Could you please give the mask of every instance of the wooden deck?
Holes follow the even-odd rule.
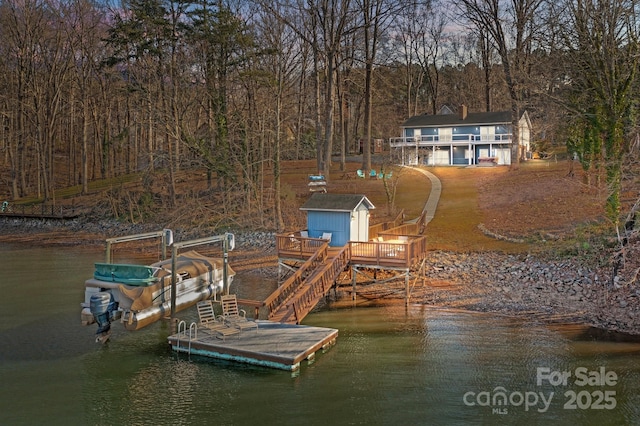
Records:
[[[181,331],[168,337],[169,343],[174,351],[218,359],[291,371],[298,370],[303,360],[312,361],[319,350],[325,350],[334,345],[338,335],[338,329],[286,324],[267,321],[258,321],[258,331],[249,330],[222,340],[194,324],[187,331],[183,321]]]
[[[390,269],[408,269],[420,261],[426,254],[426,236],[411,236],[403,235],[393,236],[386,234],[387,239],[381,241],[359,242],[349,242],[350,252],[349,264],[366,265],[375,266],[383,269],[387,267]]]
[[[376,241],[362,242],[350,242],[343,247],[334,247],[329,249],[327,241],[318,239],[301,237],[299,233],[276,236],[276,247],[280,261],[295,260],[303,262],[297,270],[263,302],[268,311],[268,319],[285,323],[299,324],[318,302],[323,297],[330,291],[339,275],[351,265],[352,269],[360,267],[374,267],[379,269],[400,270],[408,274],[410,269],[421,262],[426,254],[426,237],[422,235],[406,235],[413,231],[418,232],[420,225],[420,220],[415,224],[406,224],[379,231]]]
[[[349,242],[342,250],[347,250],[348,263],[393,268],[409,268],[424,257],[427,249],[426,242],[426,236],[420,235],[412,235],[408,233],[401,234],[397,232],[406,232],[409,225],[404,225],[401,230],[395,231],[390,230],[380,233],[378,238],[383,238],[383,241],[355,242]],[[276,235],[276,247],[279,259],[313,260],[312,264],[306,265],[307,268],[317,266],[315,261],[324,262],[332,253],[328,250],[318,248],[318,241],[324,241],[310,238],[296,237],[297,244],[291,242],[292,238],[286,235]]]

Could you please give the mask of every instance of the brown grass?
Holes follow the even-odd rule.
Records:
[[[582,174],[580,170],[574,171],[573,176],[568,174],[570,166],[569,162],[552,162],[536,160],[521,164],[516,170],[505,167],[481,168],[441,168],[434,171],[443,181],[443,194],[441,208],[432,224],[434,242],[452,243],[463,249],[476,250],[529,251],[541,249],[541,241],[564,241],[573,238],[578,230],[604,220],[604,200],[597,190],[582,183]],[[512,239],[524,240],[526,244],[515,244],[479,235],[478,226],[481,222],[492,233]]]
[[[579,227],[602,220],[604,200],[594,188],[583,185],[581,172],[577,169],[572,176],[568,175],[570,164],[566,162],[535,160],[521,164],[516,170],[505,167],[430,167],[426,169],[436,175],[442,183],[442,193],[435,216],[427,228],[430,249],[461,251],[482,251],[487,250],[517,253],[541,249],[540,239],[555,237],[559,240],[573,235]],[[382,181],[375,179],[347,179],[335,164],[330,175],[329,193],[360,193],[366,195],[377,207],[372,213],[371,224],[388,220],[403,208],[407,219],[418,218],[430,193],[430,181],[420,172],[411,168],[393,167],[394,178],[397,182],[397,193],[394,205],[388,205]],[[313,173],[315,162],[298,164],[283,175],[283,181],[296,190],[298,203],[302,204],[308,197],[306,174]],[[506,237],[503,239],[487,236],[479,228],[480,223],[493,234]],[[354,175],[359,163],[348,163],[346,172]],[[515,243],[510,241],[522,239],[523,243]]]
[[[483,210],[480,205],[479,198],[480,185],[483,180],[503,174],[507,167],[479,168],[440,167],[431,170],[442,182],[442,195],[433,220],[427,227],[430,248],[435,249],[457,251],[478,251],[487,250],[510,251],[519,251],[526,250],[528,246],[521,244],[515,244],[489,237],[483,234],[478,226],[486,222],[489,212]]]
[[[505,167],[431,167],[427,170],[438,176],[442,183],[442,194],[434,219],[427,227],[430,249],[458,251],[478,251],[491,250],[517,253],[530,250],[539,246],[540,239],[551,234],[560,237],[574,234],[579,227],[602,219],[604,202],[596,191],[583,185],[580,172],[568,177],[569,163],[535,160],[522,164],[516,171]],[[431,189],[429,179],[414,168],[387,167],[387,172],[393,171],[392,184],[397,184],[395,203],[388,203],[383,180],[354,177],[361,163],[349,162],[343,172],[338,163],[332,166],[328,187],[328,192],[364,194],[376,207],[371,216],[371,224],[387,221],[404,209],[406,219],[416,218],[421,214]],[[215,209],[206,204],[208,200],[196,195],[207,188],[204,173],[196,171],[183,171],[178,176],[178,194],[188,194],[181,208],[162,213],[167,226],[198,230]],[[288,229],[300,229],[305,226],[305,214],[298,209],[309,198],[308,175],[316,172],[316,160],[283,162],[281,175],[285,219]],[[104,192],[97,192],[90,196],[76,197],[71,200],[78,208],[94,206],[104,201]],[[478,228],[482,223],[491,233],[527,241],[524,243],[515,243],[487,236]],[[264,180],[264,188],[272,187],[271,172],[266,170]],[[155,178],[159,188],[166,188],[166,179],[161,176]],[[137,188],[134,179],[127,188]],[[247,216],[257,215],[248,211]]]

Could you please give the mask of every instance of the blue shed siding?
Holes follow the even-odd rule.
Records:
[[[307,224],[309,236],[313,238],[320,238],[324,232],[329,232],[332,234],[330,246],[343,246],[349,241],[350,229],[350,224],[351,212],[308,211],[307,216]]]

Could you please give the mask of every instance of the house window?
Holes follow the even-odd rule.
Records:
[[[448,142],[452,141],[452,128],[441,128],[438,130],[439,136],[439,141],[444,142]]]
[[[495,126],[481,126],[480,129],[480,133],[481,141],[494,141],[495,139],[496,129],[495,131]]]

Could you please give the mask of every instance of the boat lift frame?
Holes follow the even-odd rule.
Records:
[[[167,256],[167,246],[171,245],[173,239],[172,232],[169,228],[164,230],[147,233],[144,233],[106,239],[106,254],[105,252],[106,263],[111,263],[111,251],[112,245],[117,243],[128,242],[160,237],[162,240],[162,260],[166,260]]]
[[[172,252],[171,271],[171,319],[175,318],[176,311],[177,257],[179,249],[220,242],[223,242],[223,280],[225,293],[229,292],[228,273],[228,268],[229,264],[228,255],[228,251],[232,251],[235,246],[235,236],[231,233],[209,237],[202,238],[175,243],[173,241],[173,232],[169,229],[163,229],[162,231],[158,231],[111,238],[106,240],[106,263],[111,263],[111,251],[112,245],[118,243],[135,241],[152,238],[162,238],[162,260],[166,260],[167,256],[167,247],[171,247]]]
[[[234,249],[235,243],[235,236],[231,233],[226,233],[222,235],[201,238],[172,244],[172,266],[171,275],[172,279],[171,288],[171,319],[175,318],[176,308],[176,287],[177,279],[176,266],[178,250],[180,249],[219,242],[223,242],[223,274],[224,292],[228,293],[229,288],[228,281],[228,267],[229,263],[228,258],[228,251]]]

